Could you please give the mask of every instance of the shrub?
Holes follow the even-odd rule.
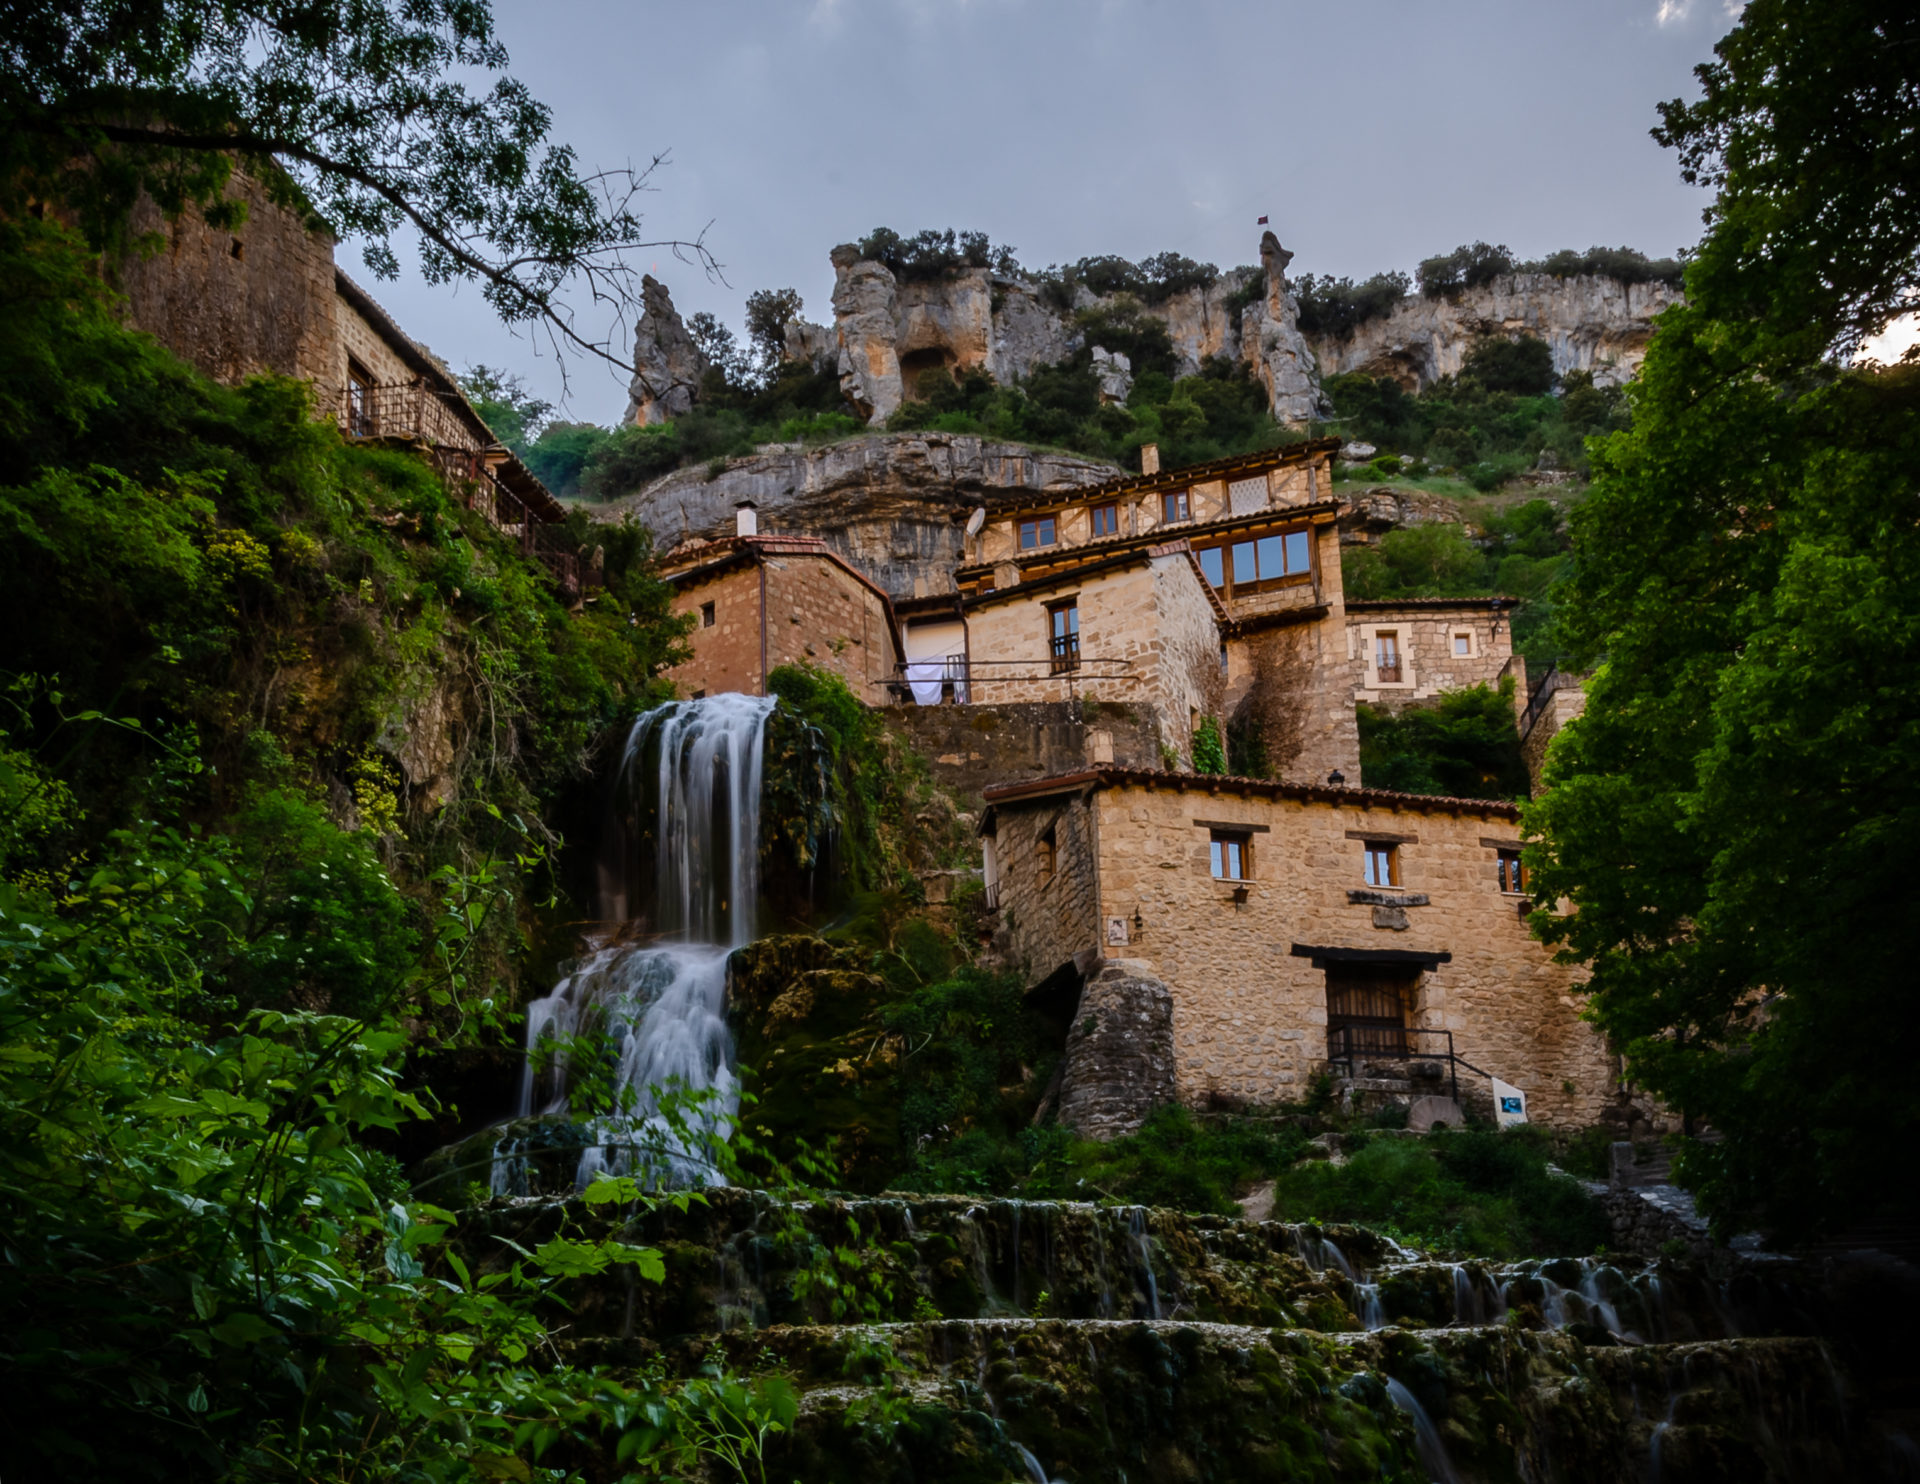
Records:
[[[1227,770],[1227,759],[1218,722],[1213,716],[1201,718],[1192,738],[1191,751],[1194,772],[1200,774],[1224,774]]]
[[[1514,270],[1514,260],[1510,250],[1504,246],[1492,246],[1484,242],[1476,242],[1423,261],[1418,265],[1416,276],[1421,293],[1427,298],[1440,298],[1489,283]]]
[[[857,244],[862,259],[881,263],[902,281],[939,279],[968,268],[990,268],[1005,275],[1020,271],[1012,246],[995,246],[984,232],[925,229],[908,239],[891,229],[880,226]]]
[[[1469,348],[1461,375],[1475,379],[1489,392],[1509,392],[1519,396],[1539,396],[1551,391],[1555,381],[1551,348],[1540,338],[1523,335],[1513,338],[1492,335],[1479,337]]]
[[[1412,281],[1402,272],[1379,273],[1356,285],[1351,279],[1304,275],[1293,284],[1298,303],[1298,324],[1305,333],[1348,338],[1360,324],[1391,313],[1404,300]]]
[[[1362,769],[1367,786],[1404,792],[1466,798],[1525,798],[1530,786],[1515,727],[1514,683],[1510,675],[1496,688],[1484,685],[1448,691],[1430,702],[1391,712],[1362,703],[1356,707]]]
[[[1658,281],[1678,286],[1683,282],[1685,264],[1678,258],[1649,259],[1645,254],[1627,247],[1611,248],[1595,246],[1582,253],[1565,248],[1544,258],[1518,264],[1513,271],[1567,277],[1586,275],[1607,277],[1628,284]]]

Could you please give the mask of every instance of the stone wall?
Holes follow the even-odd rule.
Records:
[[[993,864],[985,876],[998,882],[998,909],[1003,931],[997,947],[1003,960],[1033,987],[1070,965],[1084,972],[1098,964],[1099,863],[1095,851],[1093,815],[1083,787],[1023,802],[1018,808],[995,808],[984,847],[992,853]],[[1041,842],[1051,830],[1053,870],[1050,876],[1042,869]]]
[[[1484,684],[1497,685],[1513,659],[1510,610],[1495,612],[1484,606],[1439,604],[1348,603],[1345,610],[1348,654],[1351,662],[1351,699],[1392,710],[1432,698],[1444,692]],[[1377,635],[1386,630],[1397,635],[1401,678],[1397,684],[1383,680],[1377,667]],[[1463,656],[1455,652],[1456,637],[1465,635],[1469,652]]]
[[[1567,724],[1583,714],[1586,701],[1584,689],[1577,683],[1569,683],[1553,692],[1531,729],[1521,739],[1522,755],[1528,769],[1533,794],[1538,795],[1542,787],[1542,772],[1547,752],[1552,741]]]
[[[985,788],[1076,771],[1097,762],[1150,769],[1159,765],[1158,719],[1149,709],[1124,705],[1059,701],[990,705],[984,704],[898,705],[887,708],[885,719],[928,761],[940,785],[977,806]]]
[[[1326,1059],[1326,973],[1291,951],[1296,946],[1448,952],[1452,960],[1420,975],[1408,1024],[1452,1033],[1457,1055],[1526,1091],[1534,1121],[1567,1127],[1596,1123],[1615,1105],[1612,1069],[1604,1044],[1581,1018],[1577,976],[1528,935],[1524,899],[1500,892],[1494,843],[1518,843],[1513,809],[1455,802],[1451,807],[1353,790],[1302,791],[1170,776],[1158,781],[1109,781],[1095,793],[1100,924],[1121,923],[1118,933],[1101,935],[1105,955],[1142,961],[1172,989],[1179,1095],[1196,1104],[1216,1094],[1260,1103],[1297,1098]],[[1251,843],[1251,880],[1236,884],[1212,878],[1209,862],[1210,831],[1220,826],[1247,830]],[[1014,958],[1051,970],[1068,941],[1054,922],[1015,918],[1011,936]],[[1371,891],[1362,874],[1363,836],[1399,836],[1401,887],[1390,892]],[[1001,856],[1002,899],[1019,910],[1033,895],[1031,862],[1018,850]],[[1015,800],[994,805],[1002,838],[1031,837],[1027,818],[1043,805]]]
[[[247,203],[248,219],[236,230],[210,227],[197,211],[189,211],[169,224],[150,200],[141,201],[129,226],[136,235],[158,234],[163,244],[152,256],[130,255],[117,265],[118,286],[127,298],[127,320],[214,380],[230,383],[264,372],[313,381],[323,397],[338,393],[333,244],[327,234],[309,231],[300,216],[272,205],[258,183],[236,173],[229,185],[229,196]]]
[[[969,653],[972,663],[971,693],[979,703],[1064,702],[1081,696],[1152,710],[1159,718],[1161,744],[1186,757],[1191,715],[1219,709],[1208,688],[1218,673],[1218,624],[1202,578],[1184,549],[1158,554],[1140,553],[1126,565],[1073,578],[1072,573],[1035,591],[987,595],[968,604]],[[1052,671],[1049,607],[1070,600],[1078,609],[1080,668],[1056,674]]]
[[[688,638],[691,658],[667,673],[684,694],[764,693],[764,674],[782,665],[804,663],[839,674],[862,701],[875,706],[886,704],[897,661],[884,599],[826,557],[803,553],[767,552],[758,559],[727,566],[710,576],[695,572],[675,587],[674,612],[693,616],[695,625]],[[706,623],[706,605],[712,605],[712,624]]]
[[[1058,1114],[1059,1123],[1087,1138],[1103,1141],[1136,1131],[1154,1108],[1176,1099],[1172,993],[1142,962],[1109,958],[1085,984],[1066,1040]]]

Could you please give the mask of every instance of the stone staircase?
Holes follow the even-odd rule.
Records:
[[[770,1446],[770,1477],[810,1480],[987,1481],[1502,1480],[1555,1484],[1899,1478],[1897,1442],[1862,1416],[1841,1347],[1819,1337],[1816,1275],[1794,1263],[1735,1264],[1720,1277],[1687,1263],[1564,1259],[1503,1264],[1439,1262],[1362,1228],[1232,1220],[1137,1207],[905,1196],[785,1204],[759,1192],[721,1189],[686,1210],[619,1216],[542,1200],[498,1200],[465,1215],[463,1245],[495,1267],[512,1251],[498,1237],[532,1249],[569,1222],[661,1250],[668,1280],[655,1286],[616,1276],[577,1281],[567,1293],[566,1360],[620,1367],[660,1364],[685,1375],[717,1360],[742,1373],[772,1367],[797,1379],[800,1418]],[[836,1287],[813,1282],[823,1260],[840,1276]]]

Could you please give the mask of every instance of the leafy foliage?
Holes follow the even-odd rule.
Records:
[[[1601,276],[1626,284],[1661,282],[1678,287],[1683,279],[1684,265],[1680,259],[1671,257],[1655,259],[1629,247],[1609,248],[1596,246],[1581,252],[1564,248],[1543,258],[1518,264],[1514,271],[1560,277]]]
[[[861,259],[880,263],[902,281],[939,279],[968,268],[990,268],[1003,273],[1018,271],[1013,247],[993,245],[985,232],[926,229],[908,238],[889,228],[879,227],[859,241],[858,250]]]
[[[1520,753],[1514,722],[1514,682],[1509,676],[1497,687],[1482,685],[1449,691],[1429,702],[1392,713],[1362,702],[1356,709],[1363,775],[1366,787],[1465,798],[1524,799],[1529,792],[1529,777]]]
[[[1514,258],[1509,248],[1476,242],[1419,262],[1416,272],[1416,279],[1422,294],[1429,298],[1447,297],[1468,289],[1485,286],[1496,278],[1514,272]]]
[[[622,307],[633,299],[624,253],[649,244],[631,207],[652,170],[582,174],[573,150],[549,142],[550,111],[505,71],[507,58],[482,0],[324,0],[231,0],[217,7],[130,0],[79,6],[41,0],[10,10],[0,55],[0,213],[19,218],[32,204],[59,203],[74,214],[95,247],[125,242],[131,209],[144,192],[170,219],[192,206],[235,226],[245,211],[226,191],[236,161],[277,203],[316,213],[338,234],[359,237],[369,266],[383,279],[399,272],[394,237],[411,233],[428,282],[476,282],[488,304],[508,323],[544,323],[558,342],[608,352],[576,331],[561,293],[580,280]]]
[[[1379,273],[1356,285],[1350,278],[1305,274],[1293,283],[1298,306],[1297,324],[1308,334],[1348,338],[1359,325],[1392,312],[1405,298],[1411,287],[1411,279],[1402,272]]]
[[[1706,244],[1687,270],[1688,298],[1719,318],[1749,324],[1764,340],[1755,350],[1772,365],[1796,368],[1833,348],[1846,353],[1909,307],[1920,280],[1920,215],[1910,183],[1920,174],[1920,134],[1912,127],[1916,103],[1912,57],[1920,42],[1920,22],[1908,7],[1876,0],[1818,6],[1809,0],[1764,0],[1741,10],[1739,23],[1715,46],[1716,60],[1695,68],[1703,96],[1661,104],[1656,140],[1677,151],[1684,180],[1717,188]]]
[[[1912,1000],[1900,925],[1920,911],[1910,874],[1886,866],[1920,822],[1913,671],[1920,658],[1920,546],[1912,500],[1920,481],[1920,386],[1915,369],[1841,371],[1821,355],[1876,325],[1898,302],[1915,269],[1910,205],[1886,184],[1911,159],[1911,16],[1888,8],[1774,3],[1750,6],[1702,75],[1708,94],[1695,108],[1667,105],[1662,133],[1691,175],[1722,186],[1708,235],[1688,267],[1688,305],[1666,312],[1631,396],[1634,425],[1596,450],[1593,494],[1576,521],[1582,560],[1561,608],[1568,641],[1599,664],[1583,715],[1549,749],[1546,796],[1528,809],[1533,877],[1543,900],[1571,899],[1571,916],[1535,915],[1537,930],[1590,970],[1591,1015],[1626,1055],[1630,1076],[1724,1137],[1685,1148],[1679,1168],[1722,1231],[1759,1220],[1788,1241],[1877,1210],[1912,1217],[1916,1187],[1887,1173],[1907,1166],[1920,1130],[1897,1035]]]
[[[1442,1130],[1418,1139],[1359,1133],[1344,1136],[1354,1151],[1344,1165],[1306,1161],[1280,1174],[1275,1191],[1276,1219],[1360,1222],[1382,1228],[1420,1246],[1498,1259],[1541,1254],[1578,1255],[1592,1252],[1610,1233],[1606,1213],[1574,1180],[1547,1169],[1554,1151],[1544,1131],[1525,1126],[1511,1130]]]
[[[1570,533],[1562,510],[1547,500],[1535,499],[1487,516],[1474,536],[1460,523],[1436,522],[1389,531],[1376,545],[1348,547],[1342,555],[1343,586],[1349,598],[1363,600],[1504,595],[1521,598],[1524,605],[1512,614],[1514,647],[1534,665],[1565,657],[1567,644],[1558,628],[1558,603],[1574,567]]]

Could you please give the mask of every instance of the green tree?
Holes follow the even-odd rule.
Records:
[[[491,431],[505,444],[524,459],[554,412],[553,404],[531,394],[521,376],[476,363],[459,378],[461,387]]]
[[[1888,180],[1844,135],[1857,123],[1861,151],[1902,128],[1910,158],[1916,115],[1909,77],[1914,18],[1891,8],[1759,1],[1720,47],[1701,106],[1668,106],[1663,134],[1693,175],[1722,184],[1710,231],[1688,272],[1689,305],[1665,314],[1630,396],[1634,428],[1596,445],[1594,490],[1575,522],[1580,561],[1561,604],[1566,640],[1599,664],[1583,716],[1557,739],[1545,764],[1549,792],[1528,810],[1529,862],[1540,901],[1570,900],[1572,913],[1536,912],[1537,929],[1590,970],[1591,1015],[1625,1053],[1630,1076],[1724,1138],[1686,1148],[1680,1170],[1721,1228],[1758,1221],[1790,1240],[1880,1209],[1915,1211],[1920,1189],[1909,1177],[1920,1121],[1901,1034],[1913,1007],[1905,927],[1920,920],[1920,888],[1899,863],[1920,814],[1920,542],[1913,506],[1920,479],[1920,369],[1842,371],[1821,354],[1880,326],[1914,272],[1913,239],[1882,211],[1856,218],[1856,193]]]
[[[308,210],[339,234],[360,239],[368,265],[383,279],[398,274],[397,236],[413,239],[428,282],[471,282],[506,323],[544,325],[557,342],[619,359],[622,349],[578,330],[562,292],[580,282],[624,311],[637,302],[626,255],[652,246],[633,207],[661,158],[641,170],[583,172],[572,148],[549,141],[550,111],[511,75],[486,0],[211,0],[24,0],[8,7],[0,36],[0,212],[12,216],[49,201],[72,213],[96,245],[124,245],[128,212],[144,191],[170,217],[196,205],[215,220],[237,220],[225,188],[237,163],[281,204]],[[704,244],[680,245],[711,264]]]

